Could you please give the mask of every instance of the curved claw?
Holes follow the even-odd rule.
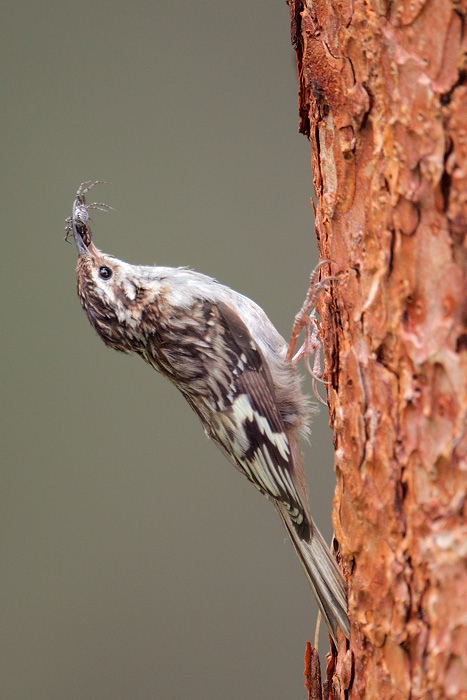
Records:
[[[297,340],[301,331],[307,324],[307,319],[313,315],[317,299],[321,293],[328,288],[327,283],[333,280],[339,280],[339,275],[329,275],[325,277],[319,282],[317,282],[319,271],[323,265],[330,264],[336,261],[328,260],[323,260],[315,267],[310,276],[310,285],[304,302],[298,314],[296,315],[293,327],[287,355],[287,360],[292,360]]]
[[[330,382],[324,380],[320,377],[316,375],[310,367],[309,356],[305,356],[305,364],[307,371],[313,379],[312,386],[313,393],[318,402],[327,407],[328,403],[321,397],[318,391],[317,384],[319,382],[328,386]]]
[[[323,285],[329,281],[336,280],[340,280],[340,279],[339,275],[330,275],[321,279],[320,281],[316,286],[315,290],[318,292],[327,288]]]
[[[313,394],[320,403],[327,406],[327,404],[318,393],[317,382],[328,384],[322,378],[320,350],[321,352],[320,327],[315,315],[315,305],[321,293],[329,289],[329,283],[335,280],[340,281],[340,273],[328,275],[318,282],[319,271],[324,265],[336,262],[332,260],[323,260],[315,267],[310,276],[310,285],[304,302],[294,321],[291,338],[286,356],[295,366],[302,357],[304,357],[307,371],[313,379]],[[305,341],[298,352],[294,355],[298,337],[303,329],[305,329]],[[313,370],[310,365],[310,358],[314,355]]]

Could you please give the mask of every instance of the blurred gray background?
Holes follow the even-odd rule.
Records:
[[[108,179],[114,185],[97,187],[89,197],[110,203],[118,213],[93,215],[94,240],[101,249],[133,263],[191,266],[256,299],[286,337],[304,297],[316,254],[310,200],[312,185],[308,142],[298,132],[296,67],[289,36],[289,12],[284,0],[223,2],[36,2],[27,1],[3,5],[0,49],[2,56],[2,265],[3,421],[1,484],[1,650],[0,697],[4,700],[251,699],[286,700],[305,698],[302,673],[305,641],[314,637],[316,610],[309,587],[274,510],[228,463],[204,435],[197,419],[177,391],[140,361],[108,350],[92,331],[75,293],[75,248],[63,242],[64,224],[81,180]],[[329,541],[333,485],[331,438],[325,409],[314,421],[312,443],[306,450],[313,514]]]

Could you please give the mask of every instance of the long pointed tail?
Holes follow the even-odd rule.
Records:
[[[350,635],[350,625],[347,613],[347,590],[345,582],[324,540],[313,522],[312,525],[312,533],[310,541],[303,540],[298,535],[285,510],[279,504],[277,508],[299,558],[323,616],[333,639],[337,646],[337,627],[339,627],[348,639]]]

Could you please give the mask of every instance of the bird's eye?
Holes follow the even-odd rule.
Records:
[[[111,269],[109,267],[105,266],[101,266],[99,269],[99,275],[102,279],[106,280],[110,279],[113,273]]]

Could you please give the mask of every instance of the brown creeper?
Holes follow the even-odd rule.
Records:
[[[131,265],[100,252],[92,243],[88,212],[89,208],[107,208],[102,204],[86,205],[85,194],[92,184],[85,183],[78,191],[71,216],[67,221],[67,233],[74,236],[79,255],[77,269],[79,299],[91,324],[107,345],[123,352],[138,354],[150,365],[173,382],[199,417],[206,433],[217,445],[230,462],[276,507],[301,562],[333,639],[337,641],[337,626],[349,637],[350,627],[347,612],[346,585],[329,550],[311,518],[299,438],[306,429],[307,404],[292,362],[287,357],[287,345],[260,307],[247,298],[205,275],[184,268],[156,267]]]

